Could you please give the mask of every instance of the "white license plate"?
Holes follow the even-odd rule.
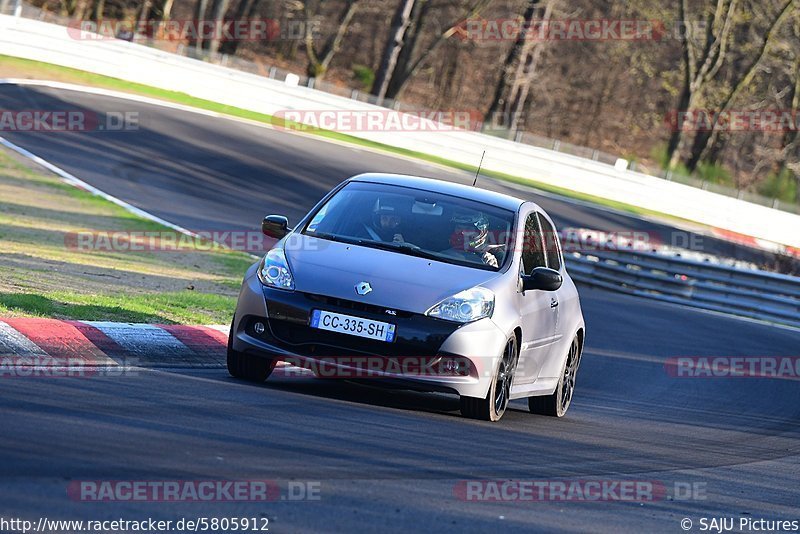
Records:
[[[313,310],[312,313],[310,326],[314,328],[347,334],[372,339],[390,342],[394,341],[395,333],[395,325],[388,323],[360,318],[343,314],[335,313],[319,310]]]

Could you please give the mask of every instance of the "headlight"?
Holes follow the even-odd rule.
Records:
[[[491,317],[494,308],[495,296],[493,292],[488,289],[481,287],[476,287],[462,291],[450,297],[443,300],[429,309],[425,314],[429,316],[456,322],[469,322],[486,317]]]
[[[272,287],[287,290],[294,290],[295,288],[292,274],[289,268],[287,260],[284,251],[280,248],[274,248],[267,253],[259,266],[258,273],[258,277],[262,284]]]

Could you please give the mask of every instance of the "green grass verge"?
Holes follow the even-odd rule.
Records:
[[[166,227],[135,215],[104,199],[65,184],[53,176],[35,171],[0,151],[0,317],[27,316],[69,319],[180,324],[227,324],[232,316],[242,275],[253,261],[248,254],[203,245],[195,248],[190,243],[176,251],[131,252],[124,250],[107,251],[100,248],[84,250],[71,246],[70,235],[77,232],[173,232]]]
[[[0,71],[19,72],[18,77],[26,77],[56,80],[105,88],[157,98],[163,100],[232,116],[264,123],[329,139],[358,145],[390,153],[409,157],[473,173],[477,172],[477,166],[451,160],[420,152],[396,147],[363,139],[334,131],[309,127],[286,121],[271,115],[259,113],[190,96],[184,93],[159,89],[145,85],[42,62],[33,61],[0,55]],[[547,192],[615,209],[637,215],[646,215],[675,220],[683,220],[671,215],[539,182],[533,179],[482,169],[482,175],[496,179],[532,187]]]
[[[173,323],[190,324],[226,324],[230,322],[235,304],[235,299],[229,295],[218,295],[196,292],[178,292],[174,291],[155,294],[144,294],[128,293],[123,289],[117,294],[105,294],[52,291],[37,293],[16,293],[0,294],[0,314],[17,315],[37,317],[53,317],[69,319],[169,324]]]

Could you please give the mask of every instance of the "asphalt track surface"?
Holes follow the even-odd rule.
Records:
[[[516,401],[498,424],[460,419],[457,398],[442,395],[380,390],[348,382],[282,377],[257,386],[236,382],[221,369],[142,369],[132,376],[70,380],[8,379],[2,385],[0,447],[0,517],[87,519],[263,516],[270,519],[270,531],[522,531],[682,532],[680,520],[709,517],[799,520],[797,481],[800,477],[800,390],[797,380],[750,378],[675,378],[665,371],[665,360],[678,356],[798,356],[799,332],[606,292],[580,288],[588,334],[575,400],[565,420],[530,415],[524,402]],[[98,187],[170,221],[195,229],[256,228],[264,213],[284,213],[295,220],[339,179],[366,170],[414,173],[463,180],[465,176],[436,167],[212,117],[64,91],[7,86],[0,88],[1,109],[46,109],[83,107],[100,110],[140,110],[143,130],[126,133],[7,134],[7,138]],[[318,481],[321,500],[233,503],[79,502],[66,496],[69,482],[79,480],[210,480]],[[480,502],[459,500],[454,490],[461,480],[651,480],[668,489],[666,498],[645,502]],[[654,228],[650,223],[514,190],[540,202],[561,224],[602,228]],[[684,500],[673,494],[675,485],[700,484],[694,499]]]

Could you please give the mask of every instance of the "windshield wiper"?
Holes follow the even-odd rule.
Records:
[[[443,256],[430,252],[424,250],[417,246],[410,243],[400,242],[385,242],[366,239],[353,238],[324,232],[313,232],[305,235],[322,239],[333,241],[386,250],[403,253],[414,256],[441,261],[446,261]]]
[[[351,244],[359,244],[360,239],[350,238],[334,234],[323,232],[313,232],[303,234],[308,236],[323,239],[337,242],[341,242]]]
[[[422,249],[415,245],[403,242],[385,242],[361,239],[362,240],[357,240],[356,244],[368,247],[404,253],[406,254],[433,260],[442,261],[442,256]]]

